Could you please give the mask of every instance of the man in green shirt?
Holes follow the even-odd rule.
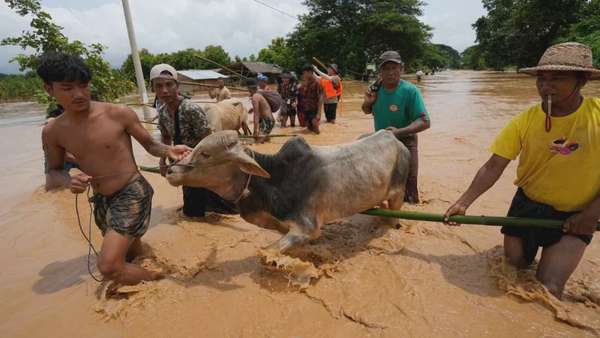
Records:
[[[374,85],[370,86],[365,95],[362,109],[365,114],[374,114],[375,131],[386,129],[393,132],[397,138],[405,144],[411,153],[410,171],[406,186],[406,195],[405,200],[411,203],[419,203],[419,197],[417,184],[418,170],[418,143],[416,134],[430,128],[430,118],[418,88],[409,82],[402,80],[401,75],[404,69],[404,65],[400,55],[395,51],[386,51],[380,57],[380,78]]]

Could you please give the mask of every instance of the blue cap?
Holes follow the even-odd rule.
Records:
[[[257,78],[258,81],[268,81],[268,77],[261,73],[258,73]]]

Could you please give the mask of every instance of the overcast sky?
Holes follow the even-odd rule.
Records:
[[[231,56],[247,56],[267,46],[273,37],[284,36],[291,31],[298,22],[290,17],[251,0],[130,0],[138,47],[149,49],[151,53],[170,52],[188,48],[202,49],[209,44],[222,45]],[[108,47],[105,57],[116,67],[120,66],[130,50],[123,14],[122,0],[42,0],[42,5],[52,16],[55,22],[64,28],[63,33],[72,40],[77,39],[87,43],[99,42]],[[485,13],[479,0],[426,0],[422,20],[433,28],[433,42],[447,44],[460,51],[473,44],[475,36],[471,24]],[[19,16],[7,7],[5,1],[0,1],[0,38],[15,36],[28,29],[30,18]],[[301,0],[257,0],[294,16],[307,12]],[[21,49],[10,47],[0,47],[0,72],[13,73],[17,71],[17,65],[8,62]]]

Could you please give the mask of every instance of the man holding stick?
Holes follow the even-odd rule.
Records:
[[[521,69],[520,72],[537,77],[537,88],[542,102],[516,116],[499,134],[491,147],[492,156],[479,171],[467,191],[446,212],[446,222],[451,215],[464,215],[469,206],[481,195],[494,185],[510,161],[519,157],[516,184],[518,188],[507,216],[564,220],[564,229],[542,229],[531,227],[503,227],[505,256],[509,263],[519,268],[528,267],[534,260],[539,247],[543,248],[536,275],[552,294],[560,299],[567,281],[576,268],[593,236],[600,214],[600,120],[600,99],[583,97],[581,91],[588,80],[600,78],[600,70],[592,67],[592,52],[588,46],[577,43],[564,43],[550,47],[543,55],[537,67]]]

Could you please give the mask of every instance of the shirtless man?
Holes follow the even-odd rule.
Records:
[[[217,102],[220,102],[224,100],[232,98],[231,97],[231,93],[227,87],[226,88],[225,83],[222,78],[218,78],[220,79],[217,79],[217,87],[210,90],[209,91],[209,96],[212,98],[216,98]]]
[[[93,190],[94,218],[104,237],[97,264],[99,270],[106,279],[129,285],[136,284],[143,280],[156,280],[162,276],[158,273],[148,271],[125,260],[140,252],[141,244],[140,239],[148,228],[151,210],[152,188],[139,172],[133,154],[131,137],[135,138],[149,153],[157,157],[167,156],[175,160],[181,160],[191,149],[185,145],[170,147],[155,140],[141,125],[135,112],[128,108],[106,103],[91,101],[90,85],[91,73],[80,57],[60,53],[49,53],[40,57],[37,72],[44,82],[44,89],[64,107],[65,112],[46,126],[42,132],[42,140],[48,156],[48,179],[69,188],[75,194],[84,193],[90,184]],[[63,168],[65,151],[73,154],[77,159],[82,172],[65,180]]]
[[[266,99],[258,89],[257,81],[253,79],[249,79],[247,82],[247,87],[250,94],[252,105],[251,113],[253,113],[254,125],[254,136],[258,138],[262,135],[266,136],[270,134],[275,125],[275,121],[271,107]]]

